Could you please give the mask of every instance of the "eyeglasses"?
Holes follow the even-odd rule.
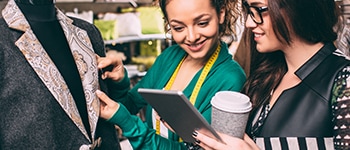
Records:
[[[261,13],[264,12],[268,10],[268,7],[266,6],[262,7],[250,6],[249,5],[245,0],[244,5],[247,9],[247,14],[249,14],[253,21],[257,24],[261,24],[263,23],[263,19]]]

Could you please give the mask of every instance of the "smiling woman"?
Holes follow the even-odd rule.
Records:
[[[348,137],[350,133],[349,128],[343,128],[350,125],[348,106],[350,102],[348,95],[350,88],[350,61],[344,57],[334,45],[337,35],[334,29],[338,22],[338,8],[333,0],[244,0],[245,5],[244,9],[247,31],[251,38],[244,42],[251,42],[251,72],[242,91],[252,99],[253,107],[247,126],[246,135],[243,140],[224,135],[227,144],[219,143],[199,133],[196,139],[201,141],[201,146],[205,148],[226,150],[239,148],[240,149],[349,149],[350,141]]]
[[[130,143],[134,149],[169,149],[173,150],[182,149],[200,149],[195,144],[187,141],[183,141],[177,134],[168,129],[166,125],[159,118],[156,111],[150,107],[137,91],[140,88],[172,90],[182,91],[194,106],[209,123],[211,122],[211,98],[219,91],[240,91],[245,81],[245,75],[243,70],[238,63],[234,61],[228,51],[228,46],[220,40],[223,35],[235,33],[232,25],[236,20],[239,14],[237,12],[237,1],[233,0],[159,0],[159,5],[165,17],[166,27],[170,27],[167,33],[171,33],[173,39],[177,44],[167,48],[158,56],[155,62],[144,77],[130,90],[128,89],[130,86],[127,77],[121,76],[116,77],[116,75],[124,74],[124,70],[107,72],[109,77],[119,82],[116,84],[120,87],[120,92],[112,93],[111,97],[119,102],[118,104],[107,97],[102,93],[98,94],[102,102],[101,109],[101,117],[119,126],[123,131],[123,135],[128,138]],[[139,110],[147,105],[146,116],[146,123],[143,123],[138,117],[128,114],[136,114]],[[181,111],[181,108],[177,108],[173,111]],[[113,64],[117,67],[123,64]],[[107,58],[111,54],[107,53]]]

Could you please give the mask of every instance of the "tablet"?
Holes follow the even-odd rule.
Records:
[[[195,140],[192,136],[192,134],[195,129],[206,135],[219,141],[222,141],[220,137],[199,112],[190,102],[187,98],[181,91],[167,90],[151,89],[139,88],[138,91],[141,95],[155,110],[158,114],[185,142],[190,142],[194,144]]]

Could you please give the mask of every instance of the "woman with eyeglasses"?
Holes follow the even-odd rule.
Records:
[[[248,0],[244,2],[246,18],[246,26],[251,41],[249,41],[252,46],[252,57],[251,72],[244,87],[243,92],[249,96],[253,104],[253,109],[247,124],[246,134],[243,140],[222,134],[223,143],[218,142],[198,132],[193,132],[199,145],[206,149],[302,149],[350,149],[350,108],[350,65],[350,61],[344,58],[344,55],[332,44],[336,39],[337,35],[333,30],[338,21],[338,11],[334,0]]]

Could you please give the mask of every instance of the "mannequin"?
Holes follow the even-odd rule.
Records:
[[[78,71],[65,36],[60,24],[56,17],[56,9],[53,0],[15,0],[15,1],[23,13],[30,25],[34,33],[37,37],[50,57],[58,68],[60,72],[64,78],[73,96],[77,106],[86,130],[90,134],[90,127],[88,121],[88,117],[86,107],[86,102],[81,82]]]
[[[55,6],[55,0],[8,0],[7,4],[1,12],[0,23],[0,32],[5,36],[0,36],[0,140],[0,149],[73,149],[86,150],[90,149],[101,150],[120,150],[118,135],[114,125],[99,118],[99,100],[94,92],[98,89],[111,92],[116,88],[112,80],[102,80],[98,73],[96,55],[105,57],[105,49],[103,40],[97,28],[93,25],[83,20],[67,16]]]

